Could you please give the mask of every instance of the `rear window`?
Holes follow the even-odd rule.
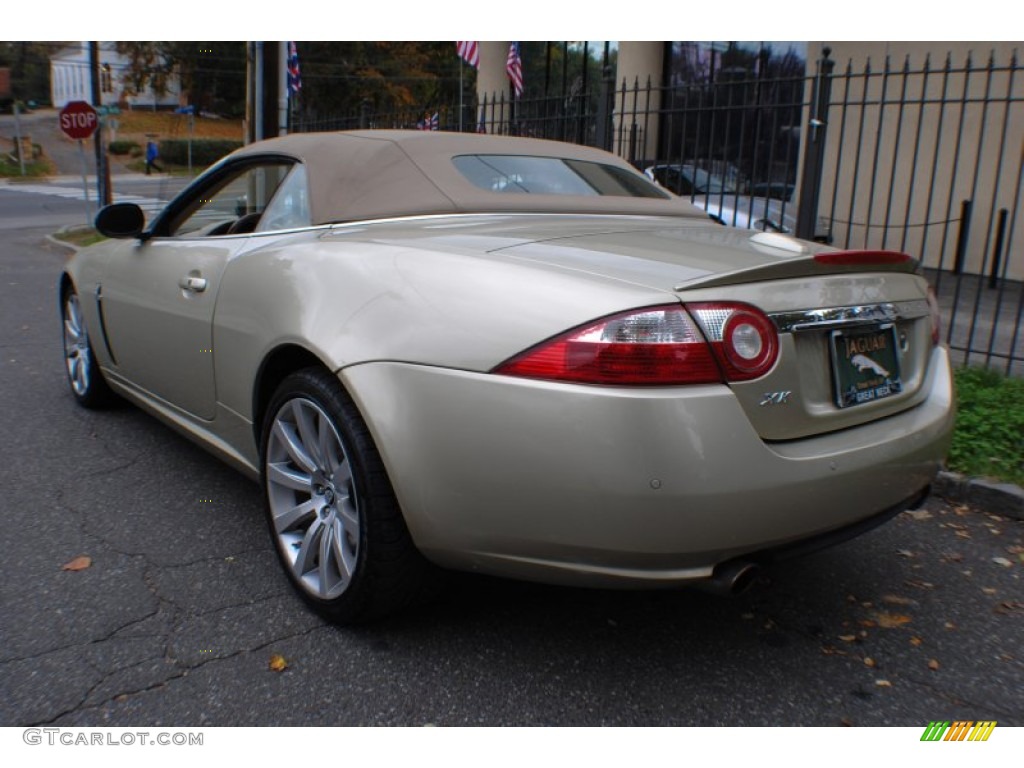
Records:
[[[634,197],[668,199],[668,195],[642,176],[618,167],[594,162],[548,157],[509,155],[462,155],[451,158],[457,170],[475,186],[488,191],[515,194],[531,194]]]

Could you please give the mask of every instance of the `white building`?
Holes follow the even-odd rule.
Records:
[[[128,59],[116,51],[114,42],[99,42],[101,99],[103,105],[126,105],[133,108],[177,107],[180,100],[180,81],[173,77],[169,80],[167,90],[163,95],[157,96],[148,86],[140,93],[132,93],[125,76],[128,68]],[[50,57],[51,79],[51,96],[53,105],[59,108],[76,99],[92,103],[89,51],[89,42],[75,42]]]

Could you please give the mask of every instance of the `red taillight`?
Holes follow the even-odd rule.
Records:
[[[878,250],[843,250],[841,251],[828,251],[815,254],[813,258],[817,263],[840,266],[863,266],[893,264],[907,262],[912,260],[911,256],[901,252]]]
[[[775,327],[766,315],[756,308],[748,305],[731,302],[688,304],[687,308],[700,325],[710,343],[728,381],[746,381],[761,377],[774,367],[778,354],[778,336]]]
[[[752,307],[733,303],[693,304],[692,315],[678,305],[658,306],[613,315],[549,340],[502,363],[493,372],[505,375],[591,384],[620,385],[671,385],[709,383],[757,378],[771,368],[777,356],[777,335],[768,318]]]

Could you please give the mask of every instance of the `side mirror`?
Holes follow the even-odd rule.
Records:
[[[137,237],[142,233],[145,223],[145,216],[142,210],[136,203],[116,203],[104,207],[98,213],[95,220],[95,227],[102,235],[112,238],[132,238]]]

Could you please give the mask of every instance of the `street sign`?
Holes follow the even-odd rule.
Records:
[[[85,101],[72,101],[59,111],[59,127],[70,139],[81,140],[89,138],[95,131],[98,125],[97,111]]]

